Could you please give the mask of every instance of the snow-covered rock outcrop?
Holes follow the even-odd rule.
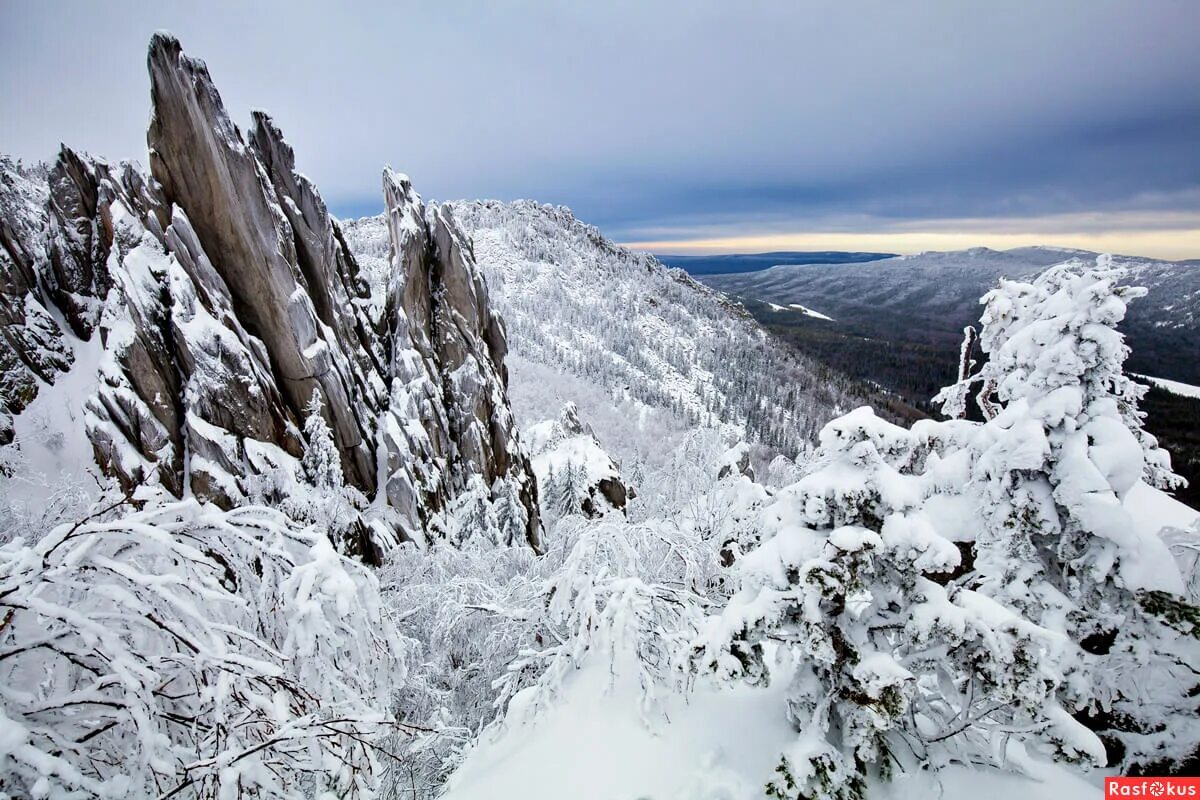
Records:
[[[627,486],[621,475],[619,466],[600,445],[591,427],[580,419],[576,405],[569,401],[563,408],[558,420],[548,420],[530,427],[527,433],[534,469],[543,492],[548,494],[547,501],[561,513],[581,513],[588,517],[599,517],[611,510],[624,511],[629,498],[636,496],[632,488]]]
[[[46,176],[43,171],[25,169],[7,158],[0,158],[0,337],[4,338],[0,352],[0,445],[11,442],[14,434],[12,415],[21,411],[35,398],[40,386],[71,366],[73,358],[58,327],[43,303],[37,280],[39,267],[46,259],[43,231],[47,197]]]
[[[440,508],[439,498],[456,493],[478,474],[487,486],[510,477],[528,516],[529,543],[537,549],[537,495],[529,458],[517,440],[517,426],[507,400],[506,333],[503,321],[491,308],[486,285],[474,261],[470,243],[458,227],[449,208],[440,205],[426,208],[406,177],[386,169],[383,177],[390,246],[386,302],[393,413],[403,433],[402,448],[389,448],[388,496],[402,509],[415,490],[417,501]],[[415,453],[419,464],[445,465],[439,473],[427,468],[398,475],[396,469],[409,470]],[[405,420],[420,420],[422,430],[418,430]]]
[[[301,427],[314,396],[332,434],[347,485],[362,493],[359,551],[374,558],[381,540],[420,536],[432,517],[479,475],[491,491],[520,497],[529,545],[541,547],[533,469],[517,438],[506,392],[504,325],[491,309],[469,246],[447,209],[425,208],[406,182],[387,172],[384,189],[393,217],[389,288],[384,297],[356,262],[315,186],[296,169],[294,153],[269,115],[255,111],[247,137],[232,123],[203,62],[185,56],[174,36],[155,34],[148,55],[153,107],[148,139],[152,175],[64,150],[45,176],[5,161],[0,196],[0,327],[9,346],[0,358],[0,416],[7,420],[71,366],[71,342],[98,338],[102,345],[94,391],[84,402],[85,427],[99,465],[128,489],[147,481],[230,508],[261,495],[265,485],[295,474],[307,445]]]

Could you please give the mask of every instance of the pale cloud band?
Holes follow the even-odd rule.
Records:
[[[757,233],[727,234],[725,227],[662,229],[654,237],[622,243],[631,249],[668,254],[701,254],[829,250],[910,253],[956,250],[981,246],[999,250],[1038,245],[1137,255],[1172,260],[1200,258],[1200,212],[1118,212],[1057,215],[1032,218],[974,218],[953,220],[859,221],[853,226],[827,222],[808,230],[765,230]]]

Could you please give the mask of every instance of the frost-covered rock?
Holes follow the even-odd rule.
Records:
[[[634,494],[622,478],[619,466],[601,446],[590,426],[581,421],[575,403],[566,403],[558,420],[548,420],[530,427],[527,433],[534,468],[545,503],[560,514],[581,513],[588,517],[598,517],[610,510],[624,511],[628,500]]]
[[[359,529],[376,531],[357,545],[367,557],[379,557],[378,546],[396,538],[422,538],[432,518],[480,476],[493,501],[518,503],[524,540],[540,547],[536,484],[507,403],[504,325],[492,309],[469,247],[448,209],[425,208],[416,194],[389,175],[385,192],[398,221],[388,278],[361,270],[315,186],[296,169],[294,152],[268,114],[255,112],[248,137],[232,123],[202,61],[189,58],[169,34],[155,34],[148,55],[153,105],[149,134],[151,178],[131,164],[113,164],[63,148],[52,168],[31,171],[4,160],[0,196],[0,326],[9,345],[0,356],[0,440],[13,438],[11,417],[71,365],[73,342],[99,339],[101,349],[94,387],[83,403],[84,421],[98,464],[128,491],[143,483],[159,484],[177,496],[190,493],[228,508],[266,497],[281,498],[306,479],[299,461],[309,444],[300,428],[316,395],[348,490],[361,496]]]
[[[0,157],[0,331],[4,346],[0,348],[0,445],[12,442],[12,414],[19,413],[34,399],[41,385],[52,383],[56,375],[70,368],[73,358],[60,330],[49,313],[38,290],[37,275],[46,257],[43,233],[46,222],[47,188],[45,170],[27,169],[5,157]]]
[[[382,400],[383,386],[359,368],[358,357],[365,356],[361,340],[350,336],[358,321],[345,299],[357,269],[334,243],[321,238],[331,236],[332,224],[309,184],[294,174],[291,153],[266,117],[259,113],[250,146],[230,120],[203,63],[184,55],[177,39],[161,34],[152,38],[149,56],[153,109],[148,138],[151,169],[167,201],[185,210],[215,270],[230,289],[241,320],[266,349],[278,387],[293,417],[298,416],[318,387],[327,400],[328,417],[348,475],[354,484],[373,491],[376,473],[368,420]]]
[[[477,474],[490,489],[493,501],[508,495],[508,483],[524,509],[526,538],[535,549],[541,548],[536,485],[529,460],[517,437],[517,426],[507,400],[506,334],[503,322],[490,305],[487,288],[473,258],[471,247],[447,207],[426,207],[406,177],[386,169],[383,178],[391,266],[384,303],[388,332],[386,345],[391,373],[391,411],[398,435],[388,439],[386,492],[393,505],[441,508],[446,498],[460,494]]]

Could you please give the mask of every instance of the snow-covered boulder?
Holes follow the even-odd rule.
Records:
[[[636,496],[632,488],[626,486],[617,464],[601,446],[590,426],[580,419],[576,405],[570,402],[563,407],[558,420],[548,420],[530,427],[527,436],[533,457],[532,461],[544,502],[560,514],[581,513],[588,517],[598,517],[612,510],[624,511],[629,498]]]

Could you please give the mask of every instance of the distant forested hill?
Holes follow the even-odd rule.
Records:
[[[978,247],[970,250],[899,257],[862,265],[853,263],[772,268],[751,274],[709,275],[701,280],[739,300],[769,330],[796,349],[852,377],[872,383],[927,413],[936,413],[929,401],[939,388],[954,380],[963,326],[978,323],[979,297],[1001,278],[1028,279],[1054,263],[1076,257],[1094,260],[1096,253],[1052,248],[1022,248],[1001,252]],[[1127,366],[1133,372],[1200,385],[1200,264],[1117,257],[1114,261],[1128,269],[1127,283],[1148,288],[1148,296],[1134,300],[1121,327],[1132,350]],[[1175,468],[1192,484],[1176,496],[1195,507],[1200,506],[1200,446],[1195,433],[1200,427],[1200,400],[1155,389],[1144,400],[1148,428],[1173,453]]]
[[[746,254],[700,255],[695,256],[681,255],[657,255],[658,260],[666,265],[683,269],[692,275],[736,274],[760,271],[776,266],[819,264],[843,264],[868,262],[892,257],[893,254],[865,252],[825,251],[781,251],[768,253]]]

